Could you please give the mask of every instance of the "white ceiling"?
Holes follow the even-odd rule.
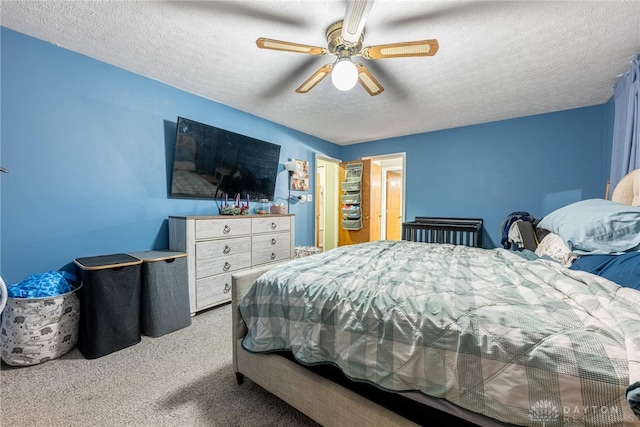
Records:
[[[605,103],[611,96],[616,78],[627,71],[633,54],[640,53],[640,1],[418,1],[376,0],[365,26],[364,46],[436,38],[441,48],[434,57],[362,60],[386,90],[373,98],[359,85],[349,92],[338,92],[327,78],[305,95],[293,91],[315,71],[335,58],[257,49],[255,42],[258,36],[326,47],[326,27],[344,16],[346,0],[320,1],[269,0],[247,1],[1,1],[1,25],[283,125],[341,145],[395,137]]]

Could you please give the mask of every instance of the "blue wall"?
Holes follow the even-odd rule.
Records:
[[[401,152],[406,152],[406,219],[418,216],[479,217],[485,220],[484,247],[500,246],[500,227],[506,216],[515,211],[526,211],[538,218],[563,205],[586,198],[603,197],[609,173],[611,140],[610,104],[497,122],[343,147],[342,160],[351,160],[369,156]]]
[[[341,154],[339,146],[290,129],[21,34],[2,27],[1,32],[1,164],[11,172],[1,176],[1,236],[0,273],[7,283],[14,283],[31,274],[65,267],[78,257],[166,248],[168,244],[168,215],[197,215],[218,213],[213,201],[168,198],[177,117],[181,116],[281,145],[281,164],[291,158],[314,160],[315,152],[337,158]],[[308,244],[314,240],[314,204],[298,204],[291,207],[291,212],[296,214],[296,243]],[[276,188],[276,197],[288,197],[288,176],[281,165]]]
[[[216,214],[215,204],[209,201],[168,198],[176,118],[182,116],[281,145],[281,164],[289,158],[310,160],[313,169],[315,153],[344,160],[406,151],[407,216],[477,216],[485,218],[486,246],[500,246],[500,225],[507,214],[524,209],[538,218],[565,204],[580,199],[602,196],[609,171],[613,102],[598,106],[343,147],[315,138],[1,27],[1,103],[0,164],[11,171],[0,176],[0,273],[8,283],[15,283],[30,274],[66,267],[77,257],[165,248],[168,244],[167,217],[173,215]],[[314,240],[314,203],[292,205],[291,212],[296,214],[296,245],[311,245]],[[281,167],[275,195],[287,197],[287,175]]]

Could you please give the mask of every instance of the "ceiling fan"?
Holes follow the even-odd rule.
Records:
[[[344,19],[331,24],[326,31],[328,47],[326,48],[266,38],[257,38],[256,43],[259,48],[315,55],[333,55],[337,57],[336,61],[323,66],[301,85],[296,89],[296,93],[307,93],[321,81],[330,74],[335,87],[342,91],[350,90],[358,81],[371,96],[379,95],[384,89],[366,67],[361,63],[354,63],[351,57],[360,56],[368,60],[402,57],[429,56],[434,56],[439,47],[437,40],[433,39],[369,46],[363,48],[364,28],[367,17],[375,0],[348,0]]]

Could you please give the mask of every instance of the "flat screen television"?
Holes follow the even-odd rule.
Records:
[[[184,118],[178,117],[177,123],[174,162],[170,193],[172,197],[223,199],[226,194],[231,201],[238,193],[244,201],[249,195],[251,200],[262,199],[273,200],[281,146]]]

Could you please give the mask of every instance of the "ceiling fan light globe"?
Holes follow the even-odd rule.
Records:
[[[358,80],[358,72],[356,67],[350,59],[351,58],[342,58],[336,62],[336,63],[333,67],[331,74],[332,83],[338,90],[347,91],[353,88],[356,84]]]

